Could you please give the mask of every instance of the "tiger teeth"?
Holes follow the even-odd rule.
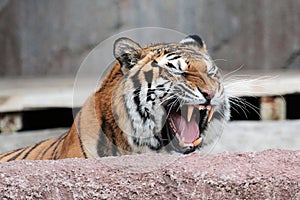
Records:
[[[193,146],[195,147],[199,145],[202,141],[202,137],[199,138],[193,142]]]
[[[214,111],[214,107],[213,106],[209,106],[207,107],[208,113],[208,122],[210,122],[212,118]]]
[[[187,115],[187,122],[190,122],[193,112],[194,108],[194,106],[188,106]]]
[[[199,105],[198,108],[200,110],[204,110],[205,108],[205,106],[201,105]]]
[[[182,148],[183,147],[185,146],[184,139],[185,141],[184,137],[182,137],[179,142],[179,144]]]
[[[198,108],[200,110],[207,110],[208,112],[208,122],[210,122],[212,118],[214,111],[214,107],[210,105],[206,106],[202,105],[199,105]],[[187,122],[190,122],[191,119],[193,114],[194,108],[194,106],[190,105],[189,104],[187,111]]]
[[[179,145],[182,147],[189,147],[194,146],[195,147],[199,145],[202,141],[203,140],[202,137],[199,138],[191,143],[187,143],[183,142],[185,141],[184,137],[183,137],[179,139]]]

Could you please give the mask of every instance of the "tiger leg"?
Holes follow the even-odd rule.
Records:
[[[24,159],[29,160],[48,160],[53,159],[53,154],[63,140],[66,135],[65,135],[60,136],[62,137],[49,139],[30,146],[5,153],[0,155],[0,162],[6,162],[16,160],[20,160]]]
[[[86,158],[86,154],[83,150],[80,139],[75,129],[73,127],[69,132],[57,138],[48,139],[33,145],[23,148],[12,151],[6,153],[0,154],[0,162],[6,162],[16,160],[24,160],[22,159],[31,160],[53,160],[67,158],[72,158],[76,157],[81,158]]]

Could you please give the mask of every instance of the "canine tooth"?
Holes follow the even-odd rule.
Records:
[[[188,106],[187,115],[187,122],[190,122],[193,112],[194,108],[194,106]]]
[[[212,106],[211,105],[209,110],[208,108],[208,122],[210,122],[212,118],[214,111],[214,107]]]
[[[205,106],[201,105],[199,105],[198,108],[200,110],[204,110],[205,108]]]
[[[179,144],[182,148],[183,147],[185,146],[184,139],[185,141],[184,137],[183,137],[179,139]]]
[[[199,145],[202,141],[202,137],[199,138],[193,142],[193,146],[195,147]]]

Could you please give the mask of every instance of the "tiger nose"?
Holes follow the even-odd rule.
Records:
[[[213,90],[207,89],[203,89],[205,90],[201,90],[202,95],[203,95],[206,100],[211,100],[214,96],[215,95],[215,91]]]

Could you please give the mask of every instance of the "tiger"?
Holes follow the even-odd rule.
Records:
[[[222,77],[217,66],[208,53],[204,40],[199,35],[189,35],[179,42],[169,43],[157,43],[149,44],[142,48],[137,42],[125,37],[121,37],[114,42],[113,47],[114,63],[103,79],[99,87],[86,101],[76,116],[69,131],[57,138],[52,138],[24,148],[1,154],[0,161],[4,162],[24,159],[29,160],[53,160],[69,158],[98,158],[108,156],[119,156],[129,154],[152,153],[188,154],[200,149],[213,141],[221,132],[220,125],[226,123],[230,117],[230,109],[229,98],[224,88]]]

